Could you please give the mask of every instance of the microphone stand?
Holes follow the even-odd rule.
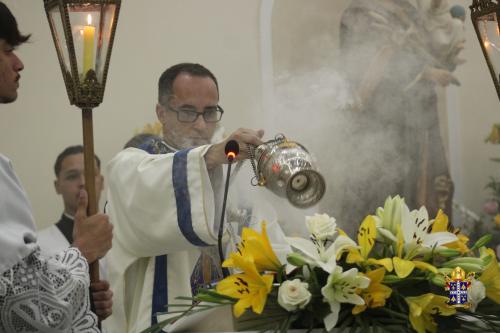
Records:
[[[228,166],[227,170],[225,187],[224,192],[222,208],[221,217],[218,234],[218,248],[220,260],[222,265],[224,258],[223,250],[222,245],[222,239],[224,227],[224,221],[226,206],[227,196],[228,192],[230,175],[231,167],[234,157],[228,156]],[[225,267],[221,267],[223,275],[223,278],[229,276],[229,270]]]

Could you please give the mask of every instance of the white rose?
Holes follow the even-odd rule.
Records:
[[[308,283],[302,282],[298,279],[284,281],[280,286],[278,292],[278,302],[282,307],[288,311],[293,311],[297,309],[303,309],[309,302],[311,298],[311,294],[308,290]]]
[[[475,312],[476,309],[478,304],[485,298],[485,288],[484,284],[480,281],[475,279],[472,279],[470,287],[468,291],[468,301],[471,305],[470,311]]]
[[[329,238],[332,238],[336,231],[336,219],[326,214],[316,214],[313,216],[306,216],[306,225],[311,235],[314,235],[317,240],[325,240]]]

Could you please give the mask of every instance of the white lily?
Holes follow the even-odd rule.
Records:
[[[299,251],[304,261],[312,267],[320,267],[328,273],[332,273],[336,267],[336,262],[338,255],[342,253],[343,251],[353,247],[357,247],[356,243],[348,237],[340,234],[326,249],[325,246],[325,242],[321,241],[312,241],[297,237],[288,237],[287,240],[290,246],[294,249]],[[289,271],[288,266],[286,271]]]
[[[377,225],[377,229],[381,235],[395,242],[397,241],[397,236],[396,238],[398,228],[401,224],[402,218],[402,212],[404,208],[408,209],[405,203],[404,199],[398,195],[393,198],[390,195],[386,200],[383,208],[379,207],[376,211],[376,216],[374,217]]]
[[[337,324],[341,303],[349,303],[357,305],[361,305],[365,304],[364,299],[355,292],[359,288],[363,289],[368,287],[370,283],[370,279],[364,276],[358,274],[358,270],[354,268],[342,273],[342,269],[339,265],[329,276],[326,285],[320,290],[325,299],[330,305],[330,309],[331,313],[324,318],[324,322],[326,330],[329,331]]]
[[[408,207],[405,205],[402,211],[402,219],[401,230],[403,234],[405,245],[408,248],[413,249],[420,246],[430,248],[452,242],[456,241],[457,237],[453,233],[447,232],[438,232],[430,233],[430,229],[433,221],[429,221],[428,213],[426,208],[422,207],[418,210],[409,211]]]

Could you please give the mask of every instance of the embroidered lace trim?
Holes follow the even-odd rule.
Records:
[[[28,256],[22,261],[0,276],[0,332],[45,332],[49,333],[66,332],[100,332],[97,326],[97,317],[90,311],[89,298],[89,286],[88,263],[77,248],[69,248],[54,257],[46,260],[40,257],[39,249]]]

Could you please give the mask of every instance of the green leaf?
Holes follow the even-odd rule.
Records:
[[[174,311],[169,311],[162,313],[157,314],[175,314],[179,313],[179,315],[166,319],[160,322],[141,332],[142,333],[156,333],[160,332],[163,328],[174,321],[179,319],[185,316],[188,316],[192,314],[202,312],[214,308],[218,307],[223,306],[222,304],[206,305],[205,304],[200,306],[200,304],[193,304],[189,305],[188,309],[184,310]],[[184,304],[174,304],[174,306],[184,306]],[[172,305],[167,305],[170,306]]]
[[[163,328],[164,327],[172,322],[177,319],[183,316],[181,315],[170,318],[169,318],[160,322],[155,325],[154,325],[149,328],[142,331],[141,333],[160,333]]]
[[[341,333],[349,327],[352,323],[354,319],[354,316],[347,316],[338,329],[339,329],[339,333]],[[336,328],[332,329],[335,330],[335,329]]]
[[[199,301],[212,303],[225,304],[233,304],[237,302],[237,299],[224,295],[220,294],[215,291],[207,289],[199,289],[198,294],[192,298],[191,299],[191,300],[195,301]],[[178,297],[178,299],[190,299],[189,297]]]
[[[368,325],[363,319],[361,315],[354,315],[356,322],[361,328],[363,332],[364,332],[368,331],[369,327],[369,323]]]

